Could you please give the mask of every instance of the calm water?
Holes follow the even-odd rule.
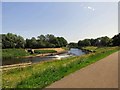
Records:
[[[79,56],[86,53],[82,52],[82,50],[76,48],[72,48],[66,53],[65,53],[57,55],[50,56],[42,57],[38,57],[24,58],[19,58],[15,59],[17,58],[13,59],[8,59],[2,60],[2,62],[3,60],[2,65],[8,65],[21,63],[25,63],[29,62],[36,63],[42,61],[50,60],[55,59],[59,59],[69,57],[74,55],[75,56]]]
[[[79,56],[83,54],[84,54],[86,53],[81,50],[77,48],[72,48],[67,52],[77,56]]]

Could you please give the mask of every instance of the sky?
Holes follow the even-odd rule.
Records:
[[[15,34],[23,36],[25,38],[37,37],[38,36],[42,34],[46,35],[47,34],[53,34],[56,36],[61,36],[65,38],[69,42],[78,42],[78,40],[82,40],[88,38],[95,38],[103,36],[107,36],[112,37],[116,34],[118,33],[118,3],[116,2],[3,2],[2,5],[2,33],[9,33],[7,32],[15,33]]]

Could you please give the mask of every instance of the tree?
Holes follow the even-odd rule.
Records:
[[[43,35],[41,35],[37,37],[38,39],[39,40],[45,42],[46,41],[46,37]]]
[[[57,37],[57,38],[59,42],[59,46],[61,47],[65,47],[67,45],[67,41],[62,37]]]
[[[31,40],[30,39],[26,39],[25,49],[26,48],[32,48]]]
[[[24,37],[18,36],[15,34],[9,33],[7,34],[2,34],[2,48],[24,48],[25,42],[23,38]]]
[[[83,39],[85,40],[80,40],[78,41],[78,45],[79,47],[90,46],[91,44],[90,39]]]
[[[101,39],[101,46],[110,46],[111,44],[111,39],[108,37],[107,36],[99,38]]]
[[[120,46],[120,33],[116,35],[112,38],[113,42],[112,40],[113,46]]]
[[[50,47],[59,47],[59,42],[55,36],[51,34],[47,34],[46,36],[46,40],[48,43],[46,44]]]
[[[17,36],[17,39],[15,40],[17,40],[15,44],[15,47],[18,48],[24,48],[25,46],[25,41],[23,37],[19,36]]]
[[[71,48],[77,48],[78,46],[78,44],[73,42],[72,42],[68,44],[68,47]]]
[[[30,38],[32,39],[26,39],[25,41],[23,37],[18,35],[18,36],[15,34],[9,33],[7,34],[1,34],[0,36],[2,36],[2,43],[1,44],[2,48],[48,48],[52,47],[50,48],[55,47],[62,47],[67,45],[67,41],[62,37],[55,37],[55,36],[51,34],[43,35],[38,36],[37,39],[34,37]]]
[[[32,47],[30,48],[37,48],[38,47],[38,43],[35,37],[32,37],[31,39],[31,43]]]
[[[91,46],[95,46],[95,44],[96,40],[94,39],[90,39]]]
[[[100,37],[94,40],[95,46],[111,46],[112,44],[112,39],[108,38],[110,37],[105,36],[104,37]]]

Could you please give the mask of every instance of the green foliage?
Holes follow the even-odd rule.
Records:
[[[67,41],[62,37],[57,37],[57,38],[59,42],[59,46],[61,47],[65,47],[67,45]]]
[[[62,37],[55,37],[55,36],[51,34],[46,34],[48,35],[41,35],[37,37],[37,39],[34,38],[34,37],[31,39],[26,39],[26,46],[25,44],[26,48],[52,48],[59,47],[63,47],[67,45],[67,41]]]
[[[105,37],[101,37],[94,39],[89,39],[79,40],[78,43],[78,47],[82,48],[80,47],[91,46],[112,46],[112,39],[106,36]]]
[[[112,41],[113,40],[108,37],[106,35],[105,37],[101,37],[101,45],[104,46],[111,46]]]
[[[120,33],[116,35],[111,39],[113,39],[112,44],[113,42],[113,46],[120,46]]]
[[[78,42],[78,46],[82,47],[85,46],[90,46],[91,44],[90,39],[83,39],[85,40],[81,40]]]
[[[84,67],[101,59],[113,53],[114,52],[118,51],[118,47],[105,47],[101,48],[96,48],[96,52],[95,53],[91,53],[86,55],[84,55],[77,57],[71,57],[60,60],[56,60],[51,62],[47,62],[36,64],[33,65],[28,67],[15,69],[7,71],[5,71],[4,70],[2,79],[3,81],[3,88],[43,88],[58,80],[59,80],[65,76],[71,73]]]
[[[40,54],[51,53],[56,53],[58,51],[52,50],[34,50],[34,53]]]
[[[0,43],[0,47],[1,45],[3,49],[8,48],[47,48],[62,47],[66,47],[67,43],[67,39],[66,41],[65,38],[61,37],[55,37],[55,36],[51,34],[43,35],[38,36],[37,39],[34,37],[33,37],[30,39],[28,39],[24,40],[24,38],[15,34],[9,33],[5,34],[1,34],[0,37],[0,39],[2,35],[2,43]],[[114,36],[112,39],[106,36],[97,38],[95,39],[89,39],[79,40],[78,43],[69,43],[68,46],[70,48],[74,47],[78,47],[80,48],[86,46],[119,46],[120,44],[120,32],[119,34]]]
[[[0,34],[0,39],[2,36],[2,46],[0,41],[0,47],[1,45],[3,49],[8,48],[48,48],[61,47],[65,47],[67,45],[67,41],[62,37],[55,37],[55,36],[51,34],[43,35],[38,36],[37,39],[34,37],[33,37],[30,39],[28,39],[24,40],[24,38],[18,35],[10,33],[6,33],[8,34]]]
[[[13,58],[25,56],[29,55],[29,53],[28,53],[23,49],[2,49],[2,55],[3,59],[6,58]]]
[[[77,45],[79,44],[75,43],[72,42],[68,44],[68,48],[77,48],[79,46]]]
[[[24,37],[18,36],[15,34],[9,33],[7,34],[2,34],[2,48],[24,48],[25,42],[23,38]]]

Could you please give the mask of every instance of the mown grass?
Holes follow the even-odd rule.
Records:
[[[50,62],[45,62],[37,64],[35,64],[29,67],[24,68],[20,68],[7,71],[4,71],[3,74],[3,79],[2,77],[3,83],[3,88],[43,88],[58,80],[59,80],[65,76],[88,65],[97,61],[115,52],[119,50],[119,48],[117,47],[103,47],[101,48],[97,48],[95,53],[91,53],[89,54],[76,57],[71,57],[63,59]]]
[[[30,54],[23,49],[2,49],[2,54],[3,60],[5,57],[5,59],[9,58],[13,58],[25,56],[30,55]]]
[[[56,53],[58,51],[54,50],[34,50],[34,53],[39,54],[52,53]]]

